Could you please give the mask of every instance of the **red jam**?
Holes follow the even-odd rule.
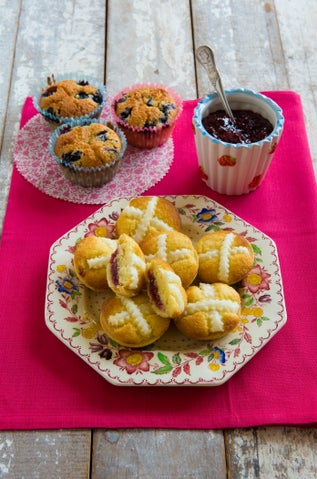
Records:
[[[202,120],[203,126],[210,135],[218,139],[228,143],[236,144],[240,143],[245,144],[255,143],[269,136],[273,130],[273,127],[271,123],[261,115],[250,110],[233,110],[234,121],[229,117],[224,110],[218,110],[211,113]]]
[[[115,286],[119,286],[119,274],[117,260],[118,250],[115,250],[112,254],[110,260],[111,277],[112,281]]]

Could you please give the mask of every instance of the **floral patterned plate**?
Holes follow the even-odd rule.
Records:
[[[112,236],[116,220],[120,212],[129,203],[129,198],[122,198],[111,201],[56,241],[50,249],[46,297],[46,315],[45,320],[48,327],[62,342],[108,381],[117,385],[199,385],[216,386],[225,382],[251,359],[282,327],[286,321],[286,312],[277,250],[274,242],[270,238],[212,200],[203,196],[167,196],[177,207],[182,219],[183,231],[191,237],[194,243],[206,232],[220,229],[233,230],[245,236],[251,243],[255,253],[255,264],[244,280],[236,286],[242,298],[242,315],[241,322],[235,330],[222,338],[211,342],[198,341],[186,338],[172,325],[162,338],[150,346],[139,350],[123,347],[108,339],[101,329],[99,322],[100,305],[109,293],[102,294],[90,291],[79,282],[74,272],[72,260],[74,246],[77,240],[88,235]]]

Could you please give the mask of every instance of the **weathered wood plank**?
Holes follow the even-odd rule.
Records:
[[[106,76],[108,89],[113,94],[119,91],[120,89],[138,82],[159,82],[173,88],[185,99],[196,98],[195,74],[192,51],[192,44],[191,23],[189,3],[182,0],[149,0],[145,2],[141,0],[117,1],[108,1],[107,50],[107,61]]]
[[[10,164],[6,157],[6,151],[4,143],[4,134],[8,111],[8,103],[14,59],[17,31],[18,31],[20,8],[20,0],[5,0],[0,3],[0,57],[1,61],[0,76],[0,150],[1,154],[0,183],[0,236],[2,228],[2,220],[5,210],[7,193],[9,187],[11,171]]]
[[[131,478],[150,479],[205,479],[213,477],[223,479],[227,478],[222,432],[186,430],[181,431],[171,430],[145,430],[133,429],[129,430],[95,431],[93,438],[92,469],[91,479],[126,479]]]
[[[16,38],[18,27],[20,8],[20,2],[17,0],[9,1],[11,0],[5,0],[0,3],[0,16],[1,20],[0,25],[0,56],[1,60],[0,77],[0,140],[3,136],[4,125],[7,106],[7,102],[9,94],[11,77],[14,58],[14,54]]]
[[[313,479],[317,478],[317,461],[316,457],[317,437],[317,433],[316,429],[309,429],[285,427],[267,427],[265,428],[256,428],[240,431],[236,430],[226,431],[226,444],[229,452],[227,456],[228,466],[230,473],[230,479],[265,479],[269,478],[280,479],[296,479],[300,478]]]
[[[8,78],[11,82],[11,86],[3,138],[1,153],[0,186],[0,215],[2,220],[5,211],[13,161],[12,152],[18,128],[21,109],[26,96],[34,94],[51,73],[82,72],[102,80],[104,79],[105,47],[105,30],[106,16],[105,0],[97,0],[90,2],[79,0],[72,2],[65,0],[57,2],[43,2],[39,0],[23,0],[22,7],[19,18],[19,26],[16,43],[13,68],[6,76],[12,73],[12,78]],[[6,32],[11,30],[13,35],[16,28],[16,18],[14,14],[14,7],[19,12],[19,2],[6,2],[1,8],[4,16],[1,16],[1,22]],[[8,56],[10,51],[14,50],[14,37],[7,36],[9,47]],[[7,58],[9,67],[13,60],[13,54],[8,58],[1,56],[1,63]],[[9,24],[2,23],[4,17]],[[5,94],[6,100],[9,95]]]
[[[0,477],[14,479],[88,479],[90,468],[90,457],[91,435],[90,430],[65,430],[61,431],[11,431],[0,433]]]
[[[274,10],[268,10],[263,2],[251,2],[247,0],[242,0],[237,3],[233,0],[224,0],[220,2],[211,2],[207,0],[196,0],[192,2],[194,41],[195,48],[202,44],[209,44],[214,50],[218,68],[222,76],[224,88],[243,87],[259,90],[282,89],[288,87],[286,71],[282,59],[282,47]],[[210,85],[206,74],[201,66],[197,64],[197,75],[199,95],[203,95],[210,91]]]
[[[316,134],[317,128],[317,51],[316,47],[317,41],[317,3],[313,1],[299,2],[296,0],[274,0],[281,40],[283,44],[284,60],[287,71],[289,88],[296,91],[301,95],[304,111],[307,131],[311,150],[315,173],[317,178],[317,138]]]

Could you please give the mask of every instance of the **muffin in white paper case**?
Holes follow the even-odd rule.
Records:
[[[262,182],[271,162],[283,130],[284,120],[282,109],[272,100],[264,95],[247,89],[239,88],[225,91],[232,110],[248,110],[259,114],[270,122],[273,128],[272,132],[262,140],[251,143],[228,143],[212,136],[208,133],[203,125],[203,119],[211,113],[224,108],[217,93],[210,94],[200,100],[194,111],[193,123],[198,161],[202,178],[210,188],[220,193],[231,195],[239,195],[248,193],[256,189]]]

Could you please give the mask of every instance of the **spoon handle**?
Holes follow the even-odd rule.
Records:
[[[198,60],[205,69],[212,84],[215,89],[219,95],[224,105],[226,111],[229,117],[234,121],[234,117],[229,104],[225,95],[220,75],[217,69],[215,61],[214,54],[211,48],[206,45],[201,45],[196,51],[196,55]]]

